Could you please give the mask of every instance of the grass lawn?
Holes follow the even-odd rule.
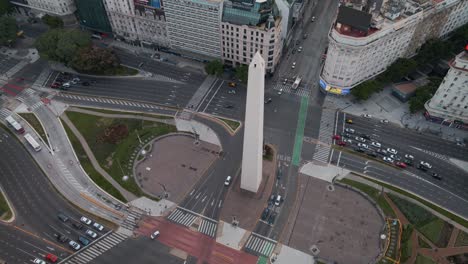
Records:
[[[382,182],[366,177],[360,176],[368,180],[376,183],[388,189],[399,193],[405,196],[415,200],[421,203],[435,211],[456,222],[463,226],[468,228],[468,220],[466,220],[445,210],[442,208],[419,197],[408,192],[398,188]]]
[[[425,209],[417,205],[399,197],[391,194],[389,196],[392,200],[411,223],[417,227],[415,228],[419,228],[423,226],[436,219],[434,215]]]
[[[11,218],[12,214],[11,210],[8,205],[4,196],[3,193],[0,192],[0,219],[5,220],[7,220]]]
[[[393,210],[385,199],[381,194],[380,196],[380,191],[370,186],[363,183],[358,182],[351,180],[345,178],[339,181],[343,183],[349,185],[358,189],[365,193],[377,203],[382,210],[386,216],[392,217],[396,216]]]
[[[234,131],[240,126],[240,122],[231,120],[218,117],[218,119],[219,119],[226,124]]]
[[[133,176],[132,166],[133,158],[131,158],[132,153],[139,149],[139,138],[143,141],[176,131],[176,127],[162,123],[131,119],[108,118],[68,111],[67,115],[81,133],[88,143],[95,156],[102,168],[106,170],[121,186],[138,196],[143,196],[144,194],[136,183],[134,177],[131,177],[126,181],[121,180],[124,175]],[[128,130],[128,135],[121,139],[115,144],[103,140],[107,135],[109,127],[114,127],[118,125],[125,126]]]
[[[403,263],[411,257],[412,251],[412,244],[411,240],[407,240],[409,241],[402,242],[401,245],[401,255],[400,259],[401,263]]]
[[[132,112],[120,111],[116,111],[107,109],[103,109],[84,107],[75,107],[77,108],[92,111],[108,114],[113,114],[132,115],[143,116],[148,117],[162,119],[171,119],[175,118],[173,116],[169,116],[153,114],[146,113]]]
[[[76,137],[67,125],[63,123],[65,129],[68,137],[73,147],[82,167],[92,180],[99,186],[108,193],[117,199],[123,202],[127,202],[121,193],[109,182],[98,172],[95,170],[91,163],[82,146]]]
[[[436,264],[436,262],[431,258],[421,255],[418,254],[416,259],[415,264]]]
[[[464,232],[460,231],[456,240],[455,246],[468,246],[468,234]]]
[[[419,237],[418,236],[419,247],[422,248],[431,248],[431,246],[423,239]]]
[[[42,139],[45,144],[48,144],[47,138],[45,132],[45,131],[42,125],[39,121],[35,114],[31,113],[19,113],[19,115],[25,119],[37,132]]]
[[[427,238],[433,243],[437,245],[441,238],[442,232],[444,228],[445,224],[445,222],[438,218],[419,228],[419,231]]]

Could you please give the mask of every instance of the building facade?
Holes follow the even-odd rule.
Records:
[[[222,0],[164,0],[163,6],[167,21],[167,33],[170,43],[171,49],[187,53],[191,53],[204,56],[208,58],[221,58],[221,37],[220,33],[221,23],[221,19],[223,4]]]
[[[440,121],[458,124],[464,124],[468,127],[468,44],[464,52],[460,53],[450,63],[450,69],[434,95],[425,105],[426,111],[427,109],[426,117],[434,119],[440,119]]]
[[[382,72],[396,60],[400,57],[408,57],[414,55],[421,46],[429,39],[445,35],[468,22],[468,0],[417,1],[405,0],[407,1],[389,0],[382,5],[381,10],[363,7],[359,9],[372,10],[372,13],[359,10],[350,6],[340,6],[338,16],[329,36],[329,46],[319,84],[323,91],[338,94],[348,94],[352,88],[366,80],[370,79]]]
[[[281,18],[276,14],[275,18],[274,4],[273,1],[260,0],[252,1],[247,1],[229,1],[225,2],[223,10],[223,16],[221,25],[222,59],[224,63],[235,67],[242,64],[246,65],[250,63],[254,55],[259,52],[260,56],[264,59],[267,72],[273,73],[281,55],[282,44],[281,29]]]
[[[77,21],[75,15],[76,8],[74,0],[13,0],[9,3],[13,4],[17,12],[23,15],[34,17],[41,17],[46,14],[60,17],[64,23],[64,25],[71,25],[76,24]]]
[[[154,0],[104,0],[104,4],[114,35],[119,39],[139,45],[154,47],[162,46],[167,47],[169,44],[166,27],[166,20],[163,8],[160,1]]]
[[[76,2],[77,13],[77,18],[81,26],[85,29],[93,31],[93,32],[110,33],[112,32],[112,28],[108,19],[103,0],[80,0]]]

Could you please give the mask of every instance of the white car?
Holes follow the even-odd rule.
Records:
[[[314,22],[315,20],[315,16],[313,16],[311,20],[311,22]]]
[[[86,217],[82,216],[80,219],[81,222],[87,225],[89,225],[93,222],[91,220]]]
[[[365,148],[363,149],[368,149],[369,148],[368,145],[367,145],[363,143],[358,143],[358,147]]]
[[[153,240],[158,237],[160,233],[159,230],[156,230],[155,232],[151,234],[150,238]]]
[[[395,149],[391,148],[387,148],[387,152],[388,152],[395,155],[398,153]]]
[[[293,62],[291,68],[294,69],[295,69],[296,63],[297,62]]]
[[[284,85],[286,85],[288,81],[288,79],[286,77],[283,82]]]
[[[390,154],[390,158],[394,160],[401,160],[399,159],[401,158],[396,155],[392,154],[391,156]]]
[[[40,264],[47,264],[45,261],[37,258],[33,260],[33,263]]]
[[[283,89],[282,88],[278,91],[278,95],[281,95],[283,93]]]
[[[383,161],[390,163],[393,163],[393,159],[392,159],[388,157],[383,157]]]
[[[95,238],[98,236],[97,233],[93,232],[93,231],[88,229],[88,231],[87,229],[85,233],[87,233],[85,234],[94,239]]]
[[[421,165],[429,169],[433,168],[432,167],[432,165],[427,162],[423,161],[421,161],[420,164]]]
[[[386,124],[390,122],[386,119],[382,119],[381,121],[380,119],[380,123]]]
[[[348,143],[348,144],[352,144],[352,140],[350,139],[344,139],[341,141]]]
[[[93,224],[93,228],[99,231],[102,231],[104,228],[104,226],[96,222]]]
[[[351,134],[355,133],[355,130],[351,128],[347,128],[346,127],[345,132],[351,133]]]
[[[365,143],[366,141],[364,138],[360,137],[355,137],[355,140],[359,142]]]
[[[371,145],[375,147],[380,148],[381,147],[381,143],[377,142],[371,142]]]
[[[362,116],[366,118],[372,118],[372,115],[368,114],[363,114]]]
[[[66,88],[70,88],[71,87],[71,83],[70,82],[66,82],[62,84],[62,87]]]
[[[224,183],[225,186],[229,186],[231,182],[232,178],[231,176],[227,176],[227,177]]]
[[[72,240],[69,242],[69,246],[75,250],[78,251],[81,247],[78,243]]]
[[[415,157],[409,154],[405,154],[405,156],[403,156],[407,159],[409,159],[413,160],[414,158]]]

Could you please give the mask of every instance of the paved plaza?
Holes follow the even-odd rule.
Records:
[[[335,185],[333,190],[329,190],[329,183],[309,176],[301,205],[288,246],[298,249],[308,254],[313,254],[325,259],[333,260],[337,263],[357,264],[368,263],[376,257],[380,251],[379,235],[384,223],[376,209],[371,203],[358,193]]]
[[[179,203],[201,177],[213,162],[215,162],[218,158],[219,147],[203,141],[196,143],[193,137],[186,135],[172,135],[153,142],[152,147],[145,160],[140,163],[136,166],[136,173],[138,181],[143,190],[155,196],[164,195],[164,187],[169,195],[168,199],[173,202]]]

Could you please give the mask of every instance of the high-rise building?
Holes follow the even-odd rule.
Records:
[[[168,46],[169,42],[166,29],[166,20],[164,11],[159,0],[104,0],[104,3],[111,26],[114,34],[119,39],[150,47],[157,46]]]
[[[273,72],[281,54],[282,45],[281,30],[281,19],[277,13],[272,0],[234,0],[232,1],[225,1],[223,9],[223,16],[221,25],[222,57],[224,63],[235,66],[242,64],[250,64],[253,57],[258,51],[266,63],[266,72]]]
[[[111,33],[112,31],[103,2],[103,0],[75,0],[77,10],[76,15],[77,13],[77,18],[79,22],[82,27],[88,30],[104,33]]]
[[[449,64],[450,68],[435,94],[425,105],[427,118],[435,119],[437,121],[451,123],[457,125],[465,125],[468,129],[468,44],[464,51],[456,56]]]
[[[9,2],[11,2],[15,7],[18,12],[27,15],[35,14],[40,16],[47,14],[61,17],[65,25],[76,23],[76,20],[74,14],[76,8],[74,0],[13,0]]]
[[[468,0],[441,0],[437,1],[423,0],[385,0],[380,10],[375,10],[380,3],[368,0],[369,1],[356,1],[340,6],[336,21],[329,35],[329,45],[324,67],[321,74],[320,85],[321,89],[327,92],[338,94],[348,94],[352,88],[366,80],[370,79],[382,72],[396,60],[400,57],[408,57],[414,55],[424,42],[430,39],[446,35],[458,27],[468,22]]]
[[[220,27],[223,4],[223,0],[165,0],[163,3],[164,11],[166,15],[167,23],[167,34],[170,41],[170,46],[173,50],[200,55],[209,58],[221,58],[221,42]]]

